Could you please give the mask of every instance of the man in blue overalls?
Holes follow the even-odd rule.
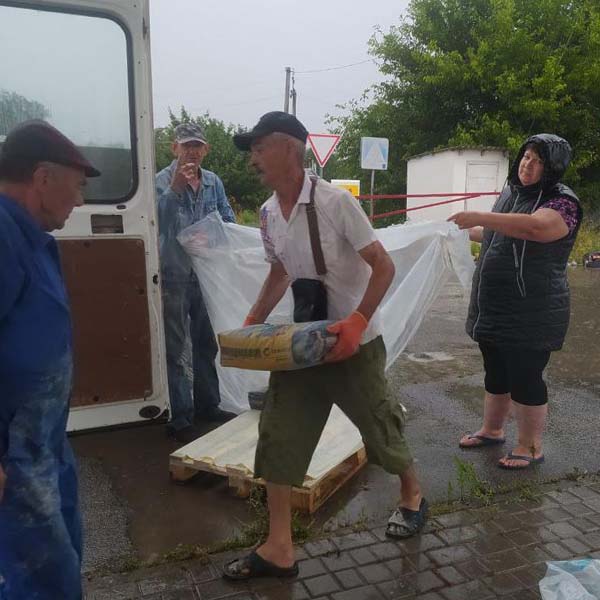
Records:
[[[67,138],[44,121],[27,121],[9,133],[0,152],[0,600],[79,600],[82,595],[80,574],[82,545],[76,469],[66,430],[72,379],[72,359],[70,311],[60,267],[57,244],[48,232],[62,228],[74,207],[83,204],[82,190],[87,178],[100,174]]]

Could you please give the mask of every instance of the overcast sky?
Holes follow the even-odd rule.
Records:
[[[228,123],[250,127],[267,111],[283,109],[286,65],[297,71],[298,116],[312,133],[325,132],[325,114],[339,112],[335,105],[357,98],[372,84],[381,80],[376,65],[371,61],[351,67],[316,73],[300,73],[363,62],[369,59],[367,43],[377,25],[385,30],[398,23],[408,4],[407,0],[150,0],[154,111],[155,125],[164,125],[168,119],[168,106],[177,112],[182,104],[195,116],[208,111],[211,115]]]

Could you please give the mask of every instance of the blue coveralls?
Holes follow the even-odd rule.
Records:
[[[217,209],[225,222],[235,222],[235,216],[227,199],[223,184],[217,174],[201,168],[201,184],[197,193],[188,185],[182,195],[173,191],[170,186],[177,160],[157,174],[156,185],[158,204],[159,236],[159,246],[169,392],[172,415],[171,427],[178,430],[192,424],[195,416],[200,417],[220,404],[219,383],[214,363],[217,352],[216,340],[201,293],[198,281],[192,269],[191,260],[176,238],[181,231]],[[192,343],[193,399],[186,370],[186,341],[191,332]]]
[[[0,463],[7,477],[3,498],[0,502],[0,600],[78,600],[82,597],[81,578],[82,535],[78,501],[76,466],[66,432],[72,376],[71,324],[69,307],[62,278],[56,241],[43,231],[25,210],[7,197],[0,194]]]

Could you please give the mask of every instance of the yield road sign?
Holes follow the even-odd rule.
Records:
[[[361,140],[361,168],[369,170],[387,170],[388,162],[389,140],[386,138],[362,137]]]
[[[309,143],[317,161],[320,166],[324,167],[326,163],[334,151],[341,137],[340,135],[328,134],[309,134],[308,139]]]

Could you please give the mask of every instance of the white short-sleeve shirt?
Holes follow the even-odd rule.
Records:
[[[321,279],[326,287],[328,302],[328,319],[338,320],[348,316],[357,309],[365,293],[372,270],[358,252],[378,239],[365,213],[355,198],[348,192],[332,185],[322,179],[318,179],[315,196],[315,203],[322,249],[327,270],[324,276],[317,275],[311,248],[306,209],[310,199],[311,180],[306,174],[303,186],[297,202],[287,222],[282,215],[276,192],[263,205],[260,211],[261,233],[268,263],[281,262],[292,281],[299,278]],[[367,343],[381,334],[380,309],[376,309],[360,342]]]

